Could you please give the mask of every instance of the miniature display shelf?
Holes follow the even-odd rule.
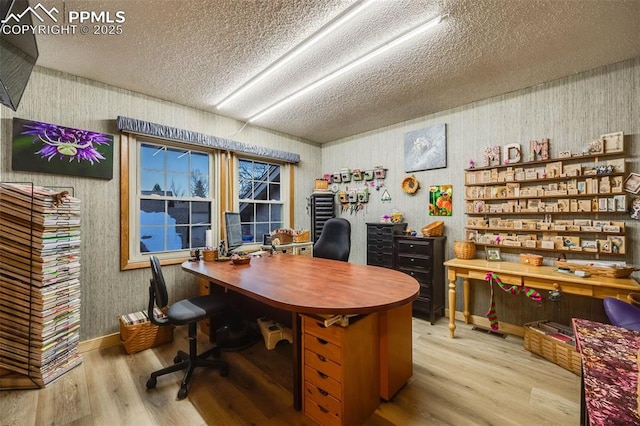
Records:
[[[627,213],[627,202],[624,190],[626,172],[624,151],[606,153],[573,155],[554,159],[521,162],[465,169],[465,210],[466,218],[465,239],[474,241],[477,247],[491,247],[512,251],[532,251],[575,254],[598,258],[602,255],[618,257],[626,255],[629,243],[625,235],[625,221],[611,218]]]
[[[80,321],[80,200],[70,195],[68,191],[56,191],[35,186],[31,184],[0,183],[0,303],[2,307],[2,320],[0,324],[0,390],[41,388],[82,362],[78,349]]]

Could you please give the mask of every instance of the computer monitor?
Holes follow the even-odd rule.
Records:
[[[225,231],[226,237],[226,248],[228,253],[232,252],[243,244],[241,222],[240,213],[236,212],[224,212]]]

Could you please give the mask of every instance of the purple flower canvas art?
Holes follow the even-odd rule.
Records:
[[[113,136],[103,133],[86,130],[71,128],[53,124],[14,118],[13,123],[12,169],[16,171],[26,171],[112,179],[113,175]]]

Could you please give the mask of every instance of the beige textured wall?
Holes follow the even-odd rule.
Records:
[[[356,214],[341,214],[353,223],[351,262],[366,263],[366,222],[378,221],[380,216],[396,209],[403,212],[409,227],[418,229],[434,220],[444,220],[447,239],[447,258],[453,257],[452,242],[464,237],[464,169],[468,167],[469,158],[480,164],[484,147],[514,143],[527,144],[531,140],[550,139],[551,156],[555,159],[560,151],[581,152],[589,141],[604,133],[623,131],[625,135],[625,146],[630,158],[627,164],[627,170],[638,172],[638,156],[640,150],[640,59],[631,60],[552,82],[395,125],[323,145],[323,172],[332,172],[344,167],[367,169],[380,164],[389,169],[385,183],[392,197],[392,202],[385,203],[380,200],[381,191],[374,191],[365,210]],[[405,132],[421,129],[438,123],[447,123],[447,168],[413,173],[421,184],[421,189],[413,196],[401,191],[401,181],[410,174],[404,173],[403,150],[403,137]],[[453,184],[453,216],[440,219],[428,216],[428,185]],[[640,239],[637,222],[626,216],[628,226],[627,237],[632,243],[626,245],[631,252],[627,261],[640,266],[640,251],[634,249]],[[562,305],[539,307],[542,311],[523,318],[506,315],[503,308],[502,319],[511,319],[515,322],[538,319],[555,315],[554,309],[564,316]],[[479,294],[473,299],[479,307],[473,312],[482,316],[489,306],[485,295]],[[531,304],[510,303],[514,311],[533,308]],[[597,300],[594,306],[586,307],[587,311],[601,311]],[[523,146],[524,152],[528,152],[528,146]],[[595,313],[594,319],[602,316]]]
[[[81,272],[82,291],[81,326],[81,340],[86,340],[118,331],[117,317],[121,314],[147,308],[149,269],[121,272],[119,268],[119,140],[115,122],[116,116],[121,115],[222,137],[230,137],[244,124],[221,116],[196,110],[50,70],[36,67],[17,112],[0,105],[0,181],[32,181],[35,185],[72,187],[83,205]],[[115,134],[114,180],[87,179],[47,174],[33,174],[11,171],[11,121],[13,117],[28,119]],[[306,196],[312,191],[314,178],[321,172],[317,159],[321,155],[319,146],[293,138],[249,126],[231,139],[239,141],[299,153],[301,161],[295,172],[295,227],[308,227],[310,220],[306,210]],[[170,287],[170,296],[174,299],[197,293],[196,281],[177,266],[163,268]]]

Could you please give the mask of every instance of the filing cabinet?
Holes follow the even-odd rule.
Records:
[[[403,234],[407,225],[406,223],[367,223],[367,265],[381,266],[389,268],[393,268],[394,260],[393,250],[394,244],[393,240],[394,236]]]
[[[427,316],[433,326],[436,313],[444,315],[445,274],[444,256],[446,237],[421,237],[395,236],[394,241],[394,268],[410,275],[420,283],[420,294],[413,304],[414,316]]]
[[[380,381],[379,368],[380,362],[378,313],[352,318],[348,327],[337,325],[324,327],[323,320],[310,316],[302,315],[302,353],[303,413],[321,425],[362,425],[378,407],[380,402]]]

